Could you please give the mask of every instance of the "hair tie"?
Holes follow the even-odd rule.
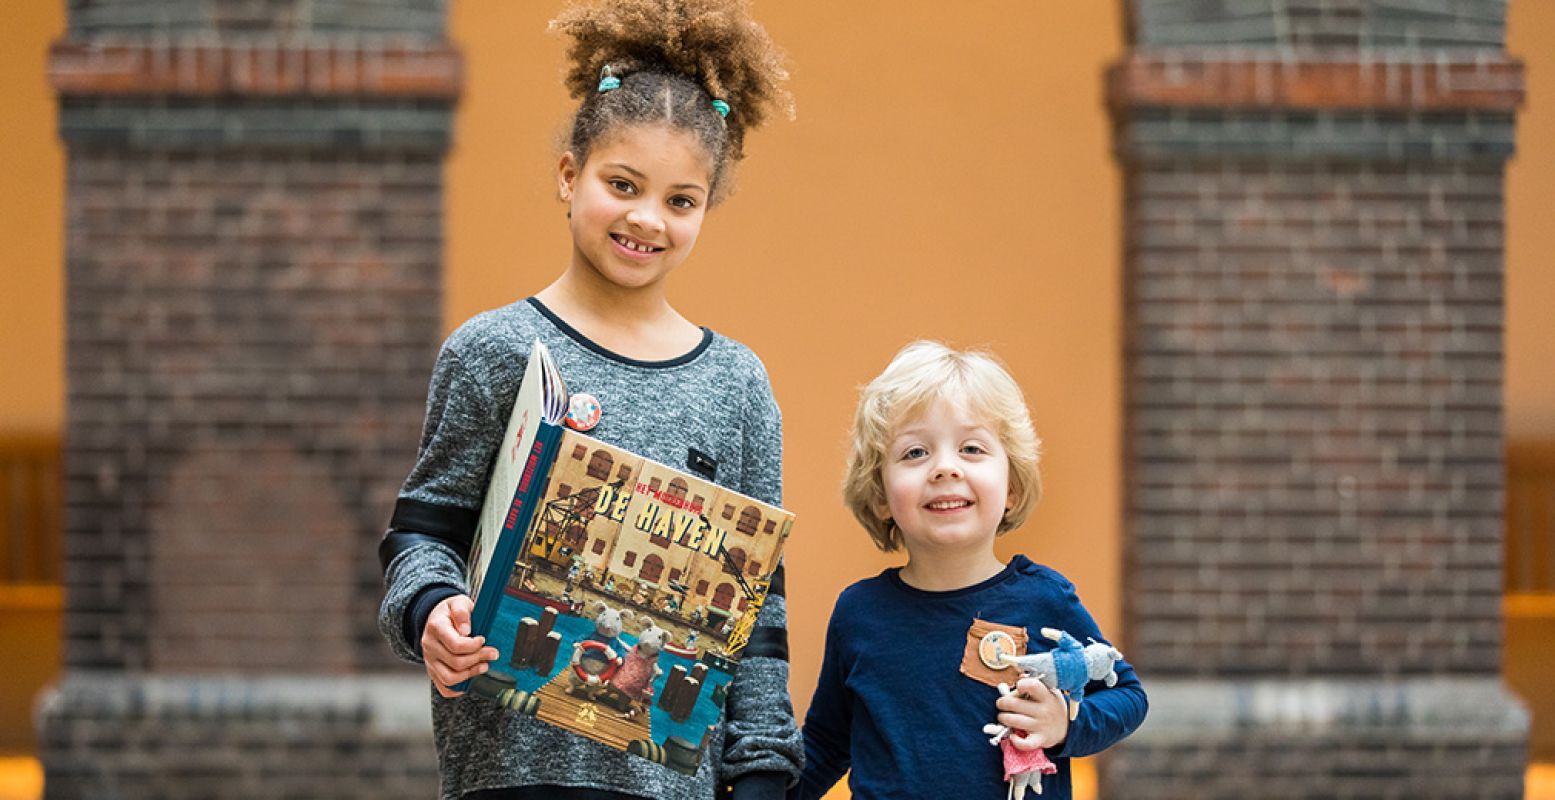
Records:
[[[710,102],[713,108],[722,117],[727,117],[731,110],[729,105],[724,100],[718,99],[714,99]]]
[[[610,65],[605,65],[601,70],[601,78],[597,90],[601,94],[621,87],[621,80],[612,75],[612,70]]]

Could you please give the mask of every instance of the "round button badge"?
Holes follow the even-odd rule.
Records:
[[[602,409],[598,400],[591,395],[582,392],[572,394],[569,400],[569,405],[565,420],[567,426],[581,432],[586,432],[594,428],[600,420]]]
[[[983,636],[978,645],[978,652],[980,660],[991,669],[998,670],[1008,668],[1008,664],[1004,663],[1003,656],[1013,656],[1017,654],[1016,642],[1010,634],[1002,631],[992,631]]]

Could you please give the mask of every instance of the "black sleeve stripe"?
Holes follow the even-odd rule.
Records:
[[[747,645],[741,653],[741,658],[749,656],[774,658],[787,661],[789,657],[786,629],[781,627],[769,626],[757,626],[752,631]]]
[[[425,533],[461,546],[467,550],[473,540],[473,535],[479,519],[479,512],[475,510],[434,504],[401,497],[397,502],[389,526],[390,530]]]
[[[402,498],[397,502],[390,524],[390,528],[381,542],[378,551],[381,568],[385,570],[389,564],[397,555],[415,545],[429,541],[435,541],[451,548],[462,558],[467,558],[478,517],[478,512],[455,507],[443,506]]]

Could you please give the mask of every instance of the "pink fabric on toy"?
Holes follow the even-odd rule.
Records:
[[[638,654],[635,647],[627,655],[621,667],[612,681],[613,686],[629,696],[646,700],[652,698],[654,677],[653,670],[657,659],[650,660]]]
[[[1009,736],[999,742],[1003,753],[1004,770],[1006,782],[1015,775],[1032,772],[1038,772],[1042,774],[1053,774],[1057,772],[1057,768],[1048,758],[1042,748],[1023,750],[1016,746]]]

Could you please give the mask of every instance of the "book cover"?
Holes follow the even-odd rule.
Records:
[[[473,631],[501,652],[487,673],[467,683],[467,691],[554,725],[691,775],[701,765],[709,739],[721,719],[727,688],[766,594],[794,516],[785,511],[560,425],[567,406],[565,386],[543,345],[536,341],[515,402],[470,556]]]

